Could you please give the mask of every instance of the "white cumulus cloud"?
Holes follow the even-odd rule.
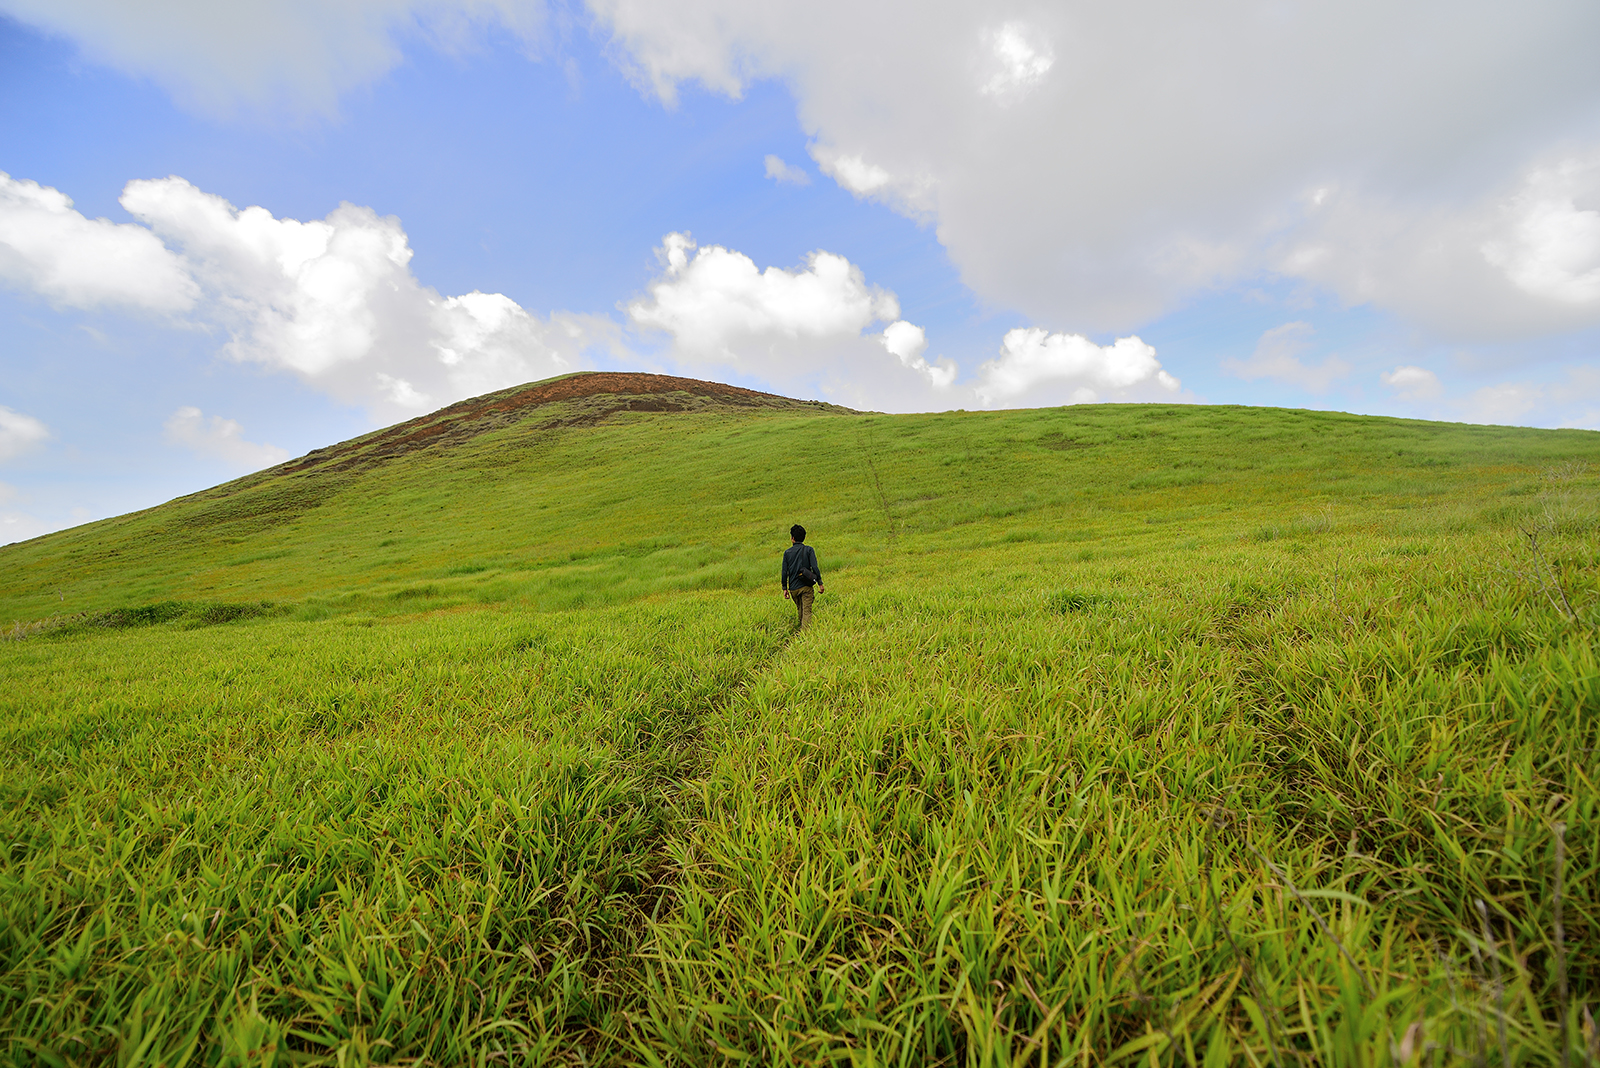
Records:
[[[626,310],[636,325],[670,332],[682,357],[732,365],[740,363],[737,344],[763,338],[818,339],[857,335],[874,321],[898,319],[898,302],[893,294],[866,283],[861,270],[843,257],[820,250],[808,255],[805,268],[791,271],[772,266],[762,270],[746,255],[717,245],[698,247],[688,234],[673,233],[664,238],[660,253],[666,265],[665,275],[649,286],[649,298],[631,302]]]
[[[568,315],[539,319],[502,294],[473,293],[447,298],[420,284],[410,270],[412,251],[399,220],[346,203],[321,220],[278,219],[261,206],[240,209],[178,177],[128,183],[121,200],[125,208],[181,253],[205,295],[200,313],[223,324],[232,336],[224,351],[232,358],[290,371],[341,400],[364,405],[380,420],[395,420],[478,393],[579,368],[586,345],[613,332],[606,320]]]
[[[811,176],[803,168],[789,164],[775,154],[769,154],[764,157],[765,169],[765,176],[781,184],[810,185]]]
[[[1227,373],[1249,381],[1265,378],[1301,388],[1314,393],[1325,393],[1336,380],[1348,374],[1351,369],[1349,364],[1335,356],[1330,356],[1319,364],[1309,365],[1299,360],[1299,354],[1310,345],[1314,329],[1308,322],[1296,321],[1265,331],[1248,360],[1225,359],[1221,368]]]
[[[1048,332],[1041,328],[1016,328],[1004,335],[999,356],[981,365],[975,391],[980,402],[987,407],[1020,400],[1030,404],[1089,403],[1105,400],[1117,401],[1170,399],[1180,390],[1180,382],[1162,368],[1154,349],[1137,337],[1120,338],[1113,345],[1099,346],[1081,335]]]
[[[1380,373],[1380,380],[1394,391],[1399,399],[1411,401],[1424,401],[1436,399],[1443,391],[1442,383],[1435,373],[1427,369],[1412,365],[1402,365],[1389,372]]]
[[[171,314],[192,308],[199,291],[179,259],[143,226],[87,218],[73,208],[73,200],[58,190],[0,172],[0,277],[17,287],[35,292],[57,305],[85,308],[123,304]]]
[[[50,431],[44,423],[33,417],[0,405],[0,461],[5,461],[20,455],[38,446],[50,437]]]
[[[164,423],[165,439],[209,458],[216,458],[241,471],[253,471],[281,463],[289,458],[288,451],[273,445],[250,442],[244,439],[242,425],[236,421],[218,416],[205,417],[199,407],[185,406],[176,410]]]
[[[897,320],[886,327],[882,335],[883,346],[905,366],[927,377],[930,385],[937,389],[948,389],[955,380],[957,369],[953,361],[942,359],[931,365],[922,355],[927,345],[926,335],[923,328],[904,320]]]
[[[665,269],[641,297],[626,305],[634,327],[666,333],[672,340],[667,359],[693,374],[715,367],[752,375],[778,389],[813,389],[844,404],[898,410],[940,406],[942,390],[954,380],[955,368],[948,360],[932,364],[921,357],[922,329],[901,320],[896,295],[866,281],[861,269],[842,256],[819,250],[807,254],[803,266],[791,269],[769,266],[762,270],[745,254],[717,245],[700,246],[686,233],[671,233],[657,251]],[[879,322],[887,324],[882,334],[866,332]]]

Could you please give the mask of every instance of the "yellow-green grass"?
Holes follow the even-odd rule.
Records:
[[[1253,409],[1085,408],[897,417],[726,413],[625,414],[590,428],[529,423],[371,468],[254,478],[161,508],[1,550],[0,619],[25,624],[1,648],[0,1047],[12,1062],[153,1064],[431,1062],[1103,1064],[1594,1063],[1600,944],[1596,912],[1597,560],[1600,436]],[[776,587],[777,555],[792,520],[811,527],[829,582],[813,629],[799,635]]]

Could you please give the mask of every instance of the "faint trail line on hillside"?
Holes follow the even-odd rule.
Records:
[[[892,547],[897,535],[895,524],[879,474],[872,456],[871,425],[870,420],[865,427],[864,436],[869,440],[863,445],[859,446],[868,469],[880,504],[885,516],[888,537]]]
[[[726,711],[755,677],[773,666],[800,632],[784,624],[779,624],[785,628],[780,639],[768,655],[754,663],[733,682],[715,695],[707,702],[703,713],[696,715],[693,725],[683,733],[683,743],[677,748],[693,757],[679,762],[680,773],[667,781],[681,783],[702,778],[707,768],[704,747],[704,734],[707,720]]]
[[[632,894],[634,909],[626,917],[611,949],[585,964],[585,972],[625,1014],[635,1006],[650,969],[663,958],[655,927],[663,920],[670,921],[680,906],[679,890],[687,865],[695,863],[689,845],[707,821],[705,794],[700,787],[709,780],[713,755],[704,743],[707,726],[733,705],[754,678],[776,665],[799,631],[781,623],[782,631],[773,646],[692,712],[672,747],[675,758],[669,770],[648,787],[647,802],[656,816],[653,832],[642,839],[642,882]],[[683,844],[684,850],[673,850],[674,844]]]
[[[755,677],[771,668],[785,652],[800,631],[785,626],[784,633],[769,654],[754,663],[729,685],[711,697],[673,746],[677,756],[672,773],[656,783],[665,819],[661,828],[648,842],[650,882],[639,892],[639,916],[642,921],[632,933],[641,946],[646,940],[649,927],[662,913],[670,913],[675,906],[674,891],[682,870],[673,861],[667,847],[674,840],[684,838],[703,822],[705,814],[697,803],[698,792],[693,786],[706,780],[710,770],[710,756],[704,742],[707,723],[727,710]]]

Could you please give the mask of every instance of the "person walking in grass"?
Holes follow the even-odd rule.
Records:
[[[811,622],[814,592],[825,592],[819,565],[814,549],[805,543],[806,532],[803,526],[796,524],[791,529],[792,545],[783,553],[780,578],[784,597],[794,601],[799,618],[800,629],[804,629]]]

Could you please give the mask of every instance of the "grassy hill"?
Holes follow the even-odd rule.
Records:
[[[1591,1018],[1600,972],[1596,913],[1600,434],[1449,425],[1271,409],[1137,405],[886,417],[664,376],[586,374],[488,395],[160,507],[0,549],[0,827],[0,1043],[15,1063],[985,1063],[1552,1063],[1600,1058]],[[775,572],[792,521],[810,528],[828,580],[814,628],[797,636]]]

